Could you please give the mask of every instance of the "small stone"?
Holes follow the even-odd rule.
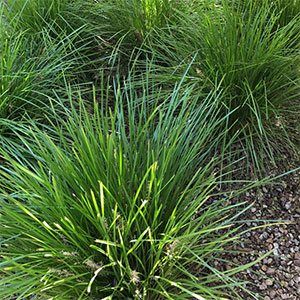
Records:
[[[268,286],[272,286],[273,284],[273,280],[269,279],[268,278],[265,282],[266,285]]]
[[[266,271],[267,274],[270,275],[274,275],[276,271],[274,268],[268,268]]]
[[[278,244],[276,243],[273,244],[274,247],[273,252],[274,256],[279,256],[279,251]]]
[[[263,283],[259,286],[260,290],[264,290],[267,289],[267,285],[264,283]]]
[[[298,259],[294,261],[294,265],[298,267],[300,267],[300,259],[299,261]]]
[[[273,259],[272,258],[268,258],[267,263],[268,261],[268,265],[269,264],[273,262]]]
[[[269,295],[271,299],[274,299],[276,295],[276,291],[275,290],[271,290],[273,291],[270,291]]]
[[[267,239],[269,235],[268,234],[267,232],[263,232],[259,237],[260,241],[261,240]]]
[[[285,207],[288,211],[290,209],[292,205],[291,202],[287,202],[285,205]]]
[[[287,288],[289,284],[287,284],[289,283],[285,281],[281,281],[281,286],[285,288]]]
[[[266,265],[262,265],[261,269],[265,272],[267,271],[268,267]]]

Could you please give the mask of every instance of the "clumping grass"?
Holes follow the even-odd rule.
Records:
[[[160,28],[164,27],[176,12],[176,8],[179,8],[182,3],[181,1],[167,0],[155,0],[151,1],[147,0],[138,0],[128,1],[116,0],[114,1],[98,1],[100,6],[101,4],[104,8],[107,4],[107,18],[110,23],[110,27],[115,33],[128,34],[133,34],[132,38],[134,37],[140,44],[148,33],[156,27]]]
[[[74,71],[80,60],[71,56],[78,50],[75,49],[71,50],[72,44],[72,38],[76,36],[76,32],[73,36],[63,37],[60,42],[53,41],[46,31],[42,36],[45,48],[41,46],[33,40],[29,40],[25,38],[23,32],[9,34],[3,30],[0,34],[1,43],[0,54],[0,72],[1,76],[0,95],[0,117],[13,119],[17,117],[21,117],[25,114],[29,114],[38,116],[41,110],[49,107],[49,102],[46,97],[53,94],[52,90],[64,86],[64,81],[66,76],[71,80],[73,76],[70,71],[71,69]]]
[[[73,1],[43,0],[20,0],[22,1],[9,0],[5,6],[4,15],[9,22],[14,24],[15,30],[24,30],[30,35],[34,35],[40,32],[46,27],[54,37],[63,32],[71,33],[77,29],[83,27],[82,33],[79,37],[77,42],[80,44],[84,43],[89,45],[90,54],[93,59],[98,55],[107,56],[108,53],[113,52],[111,61],[118,59],[122,56],[122,64],[126,63],[130,54],[135,47],[139,47],[142,43],[156,27],[161,28],[165,26],[176,13],[176,9],[183,9],[186,5],[184,1],[164,0],[136,0],[128,1],[120,0],[106,1],[90,0],[86,1],[78,0]]]
[[[44,28],[46,27],[58,25],[58,23],[62,21],[61,18],[63,13],[67,8],[67,4],[71,1],[65,0],[9,0],[4,3],[5,10],[4,11],[4,15],[6,19],[13,23],[17,30],[21,30],[26,31],[32,34],[40,32]]]
[[[280,19],[280,25],[286,25],[292,20],[296,17],[299,17],[300,13],[300,1],[298,0],[293,0],[287,3],[286,1],[282,0],[276,0],[275,3],[277,10],[280,11],[281,14]]]
[[[176,21],[176,17],[179,11],[187,11],[188,7],[186,1],[164,0],[135,0],[127,1],[121,0],[105,1],[96,0],[87,7],[86,12],[86,19],[95,34],[101,53],[110,54],[106,67],[111,69],[118,68],[126,71],[127,66],[131,62],[130,58],[134,50],[140,48],[146,41],[151,40],[153,32],[157,28],[164,29],[167,24],[171,24]]]
[[[74,59],[74,54],[72,50],[76,49],[76,58],[80,60],[82,65],[80,71],[76,74],[81,83],[94,80],[93,78],[103,64],[103,60],[108,56],[107,52],[110,47],[104,47],[103,41],[97,37],[104,30],[105,24],[101,20],[101,11],[97,10],[95,2],[91,0],[85,1],[80,0],[70,1],[62,1],[52,0],[48,1],[42,0],[33,0],[31,1],[25,0],[17,1],[11,0],[2,5],[2,17],[8,31],[17,33],[22,32],[26,39],[30,40],[34,40],[39,48],[47,47],[50,45],[44,44],[44,33],[46,32],[54,43],[60,43],[62,39],[66,39],[68,37],[72,37],[73,49],[69,49],[69,56],[68,60]],[[98,19],[96,25],[95,18]]]
[[[232,112],[230,122],[240,131],[249,135],[259,137],[257,143],[266,149],[269,147],[268,140],[268,132],[275,132],[268,129],[276,126],[274,116],[277,116],[281,108],[299,95],[299,59],[298,48],[290,47],[299,37],[299,19],[296,15],[286,26],[277,27],[279,17],[273,7],[264,1],[258,7],[254,5],[256,1],[249,1],[244,5],[234,6],[222,0],[221,4],[209,7],[201,5],[187,16],[184,12],[179,18],[176,25],[169,27],[169,33],[165,30],[158,31],[156,40],[150,45],[149,52],[154,50],[159,63],[157,67],[157,80],[166,82],[176,80],[190,64],[187,83],[197,83],[200,91],[212,89],[218,83],[228,96],[222,99],[225,111],[229,108]]]
[[[277,26],[284,26],[290,24],[288,23],[296,18],[294,17],[299,17],[300,11],[300,1],[298,0],[292,0],[288,1],[284,0],[261,0],[263,1],[255,0],[248,1],[242,0],[233,0],[232,2],[236,4],[237,5],[244,5],[246,8],[249,7],[249,2],[252,7],[253,8],[258,9],[261,7],[262,3],[266,4],[271,7],[278,17]]]
[[[19,30],[12,20],[5,19],[3,11],[6,9],[1,4],[0,9],[1,16],[0,33],[0,74],[1,78],[0,93],[0,117],[3,121],[0,126],[1,134],[7,127],[3,124],[7,124],[4,119],[21,119],[28,116],[36,118],[40,117],[41,111],[48,112],[50,103],[48,97],[55,93],[66,94],[61,90],[65,88],[66,81],[69,83],[78,83],[78,79],[83,72],[86,61],[82,55],[82,49],[86,46],[81,46],[75,43],[81,33],[81,29],[76,30],[69,34],[61,32],[59,36],[53,37],[51,33],[51,28],[45,26],[37,35],[28,35],[28,31]]]
[[[286,119],[295,120],[299,109],[299,72],[300,0],[200,0],[73,0],[5,0],[0,3],[0,272],[0,299],[21,299],[195,299],[206,300],[244,299],[239,295],[241,290],[256,298],[235,275],[253,264],[242,266],[224,258],[224,252],[234,257],[233,244],[239,242],[243,234],[241,216],[250,204],[229,200],[250,188],[249,181],[230,181],[240,174],[236,162],[248,157],[241,171],[255,173],[271,158],[290,151],[290,137],[296,139],[293,129],[286,126]],[[251,188],[263,182],[255,181]],[[227,267],[218,270],[215,265]]]
[[[236,266],[222,273],[215,269],[213,263],[224,250],[226,244],[239,238],[234,218],[244,209],[239,205],[224,205],[228,197],[212,197],[220,179],[214,173],[214,168],[218,160],[215,156],[217,145],[224,138],[224,133],[217,134],[224,121],[217,118],[218,113],[212,102],[220,96],[214,92],[198,106],[190,102],[192,89],[180,94],[177,89],[162,102],[158,91],[157,98],[161,104],[149,105],[147,94],[139,95],[128,86],[122,91],[115,85],[114,108],[108,109],[104,103],[110,103],[105,90],[92,108],[79,103],[79,108],[64,108],[64,121],[59,120],[59,124],[49,131],[39,130],[33,126],[31,130],[20,129],[21,149],[9,147],[1,153],[6,162],[1,168],[1,243],[0,254],[2,258],[0,287],[0,295],[3,300],[14,294],[20,299],[32,296],[57,299],[171,299],[226,299],[230,294],[239,299],[236,288],[244,285],[234,280],[233,275],[246,267]]]

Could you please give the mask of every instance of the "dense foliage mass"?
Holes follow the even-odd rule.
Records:
[[[248,292],[235,275],[252,264],[241,266],[223,259],[224,251],[235,255],[232,246],[243,234],[241,216],[250,204],[238,198],[245,190],[264,183],[258,180],[234,184],[233,178],[249,173],[247,169],[231,174],[244,159],[242,166],[251,166],[251,174],[265,174],[266,163],[280,161],[279,149],[285,148],[292,156],[299,153],[290,121],[297,118],[299,111],[299,83],[300,1],[264,0],[178,0],[73,0],[7,0],[0,4],[0,293],[0,299],[242,299],[241,291]],[[228,268],[218,270],[216,261]]]

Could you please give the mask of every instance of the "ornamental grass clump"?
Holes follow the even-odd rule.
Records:
[[[285,103],[292,97],[296,97],[295,92],[296,88],[298,55],[297,51],[287,48],[294,33],[294,28],[299,26],[294,18],[288,25],[277,29],[274,33],[274,28],[277,21],[277,17],[268,6],[262,5],[259,10],[255,9],[241,9],[237,11],[230,5],[224,2],[223,6],[219,6],[214,9],[205,10],[201,7],[187,18],[181,15],[182,23],[178,28],[170,28],[168,35],[163,35],[151,46],[157,50],[157,58],[177,70],[179,65],[185,67],[193,61],[189,73],[194,80],[198,79],[199,85],[211,83],[212,88],[217,80],[225,90],[228,97],[224,104],[231,109],[237,111],[232,116],[234,122],[238,120],[249,126],[259,128],[263,119],[269,116],[274,109]]]
[[[89,21],[89,28],[94,28],[92,30],[96,37],[96,41],[99,45],[98,49],[105,54],[109,53],[110,56],[107,62],[106,68],[114,70],[116,68],[126,73],[128,67],[132,62],[132,57],[134,50],[139,49],[144,43],[148,44],[157,28],[164,30],[168,24],[176,22],[176,17],[179,11],[184,12],[188,12],[188,6],[185,1],[169,0],[133,0],[129,1],[117,0],[110,1],[104,0],[105,1],[96,0],[88,6],[86,19]]]
[[[97,97],[94,106],[86,105],[76,96],[76,107],[71,104],[60,111],[56,126],[50,130],[40,129],[33,125],[29,129],[16,127],[15,134],[21,138],[21,147],[2,149],[1,154],[5,161],[2,165],[0,174],[1,208],[0,222],[1,228],[0,254],[1,258],[0,295],[2,299],[7,299],[13,295],[19,299],[33,296],[56,299],[178,299],[224,299],[232,295],[237,299],[236,287],[244,287],[232,276],[245,267],[235,266],[221,274],[213,265],[226,246],[239,237],[234,219],[243,209],[240,204],[229,205],[226,197],[213,196],[220,179],[215,173],[217,144],[223,141],[224,133],[219,131],[225,120],[217,118],[218,112],[213,102],[218,101],[219,93],[213,92],[199,105],[195,106],[191,88],[180,94],[177,88],[169,97],[162,99],[158,90],[155,103],[148,101],[147,92],[142,93],[131,88],[128,83],[122,90],[115,83],[112,109],[111,86]]]
[[[262,4],[266,4],[276,13],[278,17],[277,26],[283,26],[287,25],[291,21],[300,16],[300,1],[298,0],[292,0],[288,1],[284,0],[253,0],[249,1],[243,0],[232,0],[231,2],[238,6],[242,6],[247,9],[249,6],[253,9],[255,9],[259,10],[262,5]]]
[[[219,83],[225,94],[222,100],[225,115],[229,109],[232,113],[229,120],[235,130],[241,132],[251,145],[251,153],[257,144],[272,159],[270,139],[278,135],[278,128],[285,122],[279,122],[275,119],[280,116],[282,109],[299,97],[299,48],[295,46],[300,35],[299,24],[299,17],[295,16],[286,25],[278,26],[280,16],[273,6],[264,1],[257,5],[255,1],[249,1],[241,6],[239,1],[233,1],[234,4],[222,0],[218,5],[206,7],[200,5],[188,15],[184,13],[179,17],[176,25],[169,27],[169,31],[163,30],[157,32],[157,38],[153,39],[148,53],[155,52],[155,58],[158,62],[155,76],[158,82],[171,82],[178,79],[183,72],[188,69],[185,83],[194,85],[199,94],[212,89]],[[280,139],[287,139],[282,130]]]
[[[115,0],[113,1],[99,1],[99,7],[103,7],[107,14],[107,18],[110,22],[110,26],[115,33],[128,34],[132,34],[134,35],[129,37],[135,37],[140,44],[148,33],[155,28],[163,28],[176,14],[176,9],[184,7],[184,1],[164,0],[137,0],[129,1]]]
[[[0,3],[0,13],[1,17],[0,30],[0,114],[1,121],[0,132],[1,136],[6,129],[5,123],[9,120],[16,120],[20,121],[26,117],[38,118],[46,112],[50,112],[49,107],[50,103],[48,98],[56,94],[65,95],[64,89],[67,81],[69,84],[82,83],[77,80],[82,78],[86,64],[91,65],[81,54],[84,46],[75,45],[75,42],[81,33],[81,29],[76,30],[69,34],[61,33],[58,37],[54,38],[51,34],[51,29],[46,27],[36,35],[28,35],[28,32],[23,30],[16,30],[15,26],[9,20],[4,17],[4,6]]]
[[[40,32],[43,28],[53,26],[57,26],[62,20],[62,16],[67,9],[69,1],[67,0],[17,0],[19,1],[12,0],[8,0],[3,3],[4,8],[3,15],[9,22],[14,23],[14,27],[18,30],[26,31],[32,34]]]
[[[48,97],[52,95],[54,89],[58,92],[65,84],[66,78],[70,82],[75,80],[74,74],[80,65],[81,59],[76,57],[77,49],[72,49],[73,45],[72,41],[76,36],[76,32],[70,36],[65,36],[58,42],[53,40],[46,31],[42,34],[43,45],[40,44],[26,38],[23,32],[15,33],[4,31],[0,31],[0,74],[1,78],[0,93],[0,119],[18,119],[22,118],[26,115],[39,117],[40,112],[44,109],[48,110],[50,103]]]

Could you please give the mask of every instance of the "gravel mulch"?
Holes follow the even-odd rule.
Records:
[[[250,203],[254,202],[253,207],[247,212],[246,219],[250,221],[245,224],[246,228],[263,224],[255,220],[281,220],[285,223],[270,226],[252,231],[246,233],[242,241],[236,247],[241,253],[234,257],[233,261],[238,264],[244,264],[255,260],[270,251],[272,253],[253,266],[252,269],[238,275],[242,279],[248,281],[247,289],[258,294],[260,299],[269,300],[279,300],[283,299],[294,300],[300,300],[300,172],[296,172],[285,177],[279,185],[268,187],[264,187],[259,191],[255,191],[246,193],[245,197]],[[256,299],[255,297],[244,294],[244,300]]]

